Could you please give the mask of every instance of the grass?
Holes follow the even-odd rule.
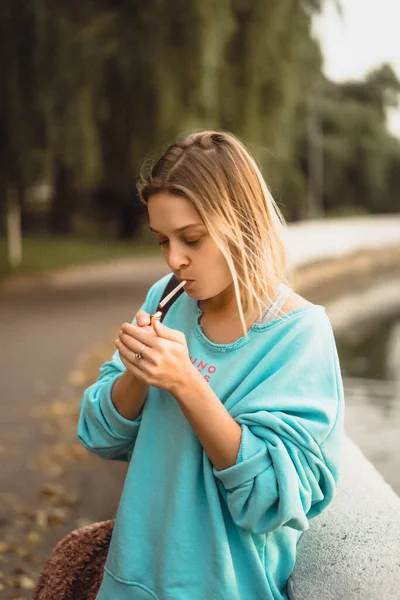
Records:
[[[16,275],[41,274],[64,267],[79,265],[125,257],[130,257],[134,258],[139,256],[159,254],[159,248],[154,241],[123,242],[98,236],[76,236],[28,235],[23,238],[22,257],[22,262],[17,268],[11,269],[7,261],[7,242],[5,238],[0,238],[0,279]]]

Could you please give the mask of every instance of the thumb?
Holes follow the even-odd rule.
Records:
[[[181,341],[181,332],[175,330],[170,328],[165,325],[158,319],[153,318],[152,321],[153,328],[156,333],[159,337],[173,341]]]

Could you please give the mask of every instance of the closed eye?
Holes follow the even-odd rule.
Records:
[[[200,241],[201,240],[197,240],[193,241],[187,241],[183,243],[186,243],[188,245],[193,245],[193,246],[199,243]],[[166,241],[158,242],[158,245],[161,246],[169,243],[169,240],[164,240]]]

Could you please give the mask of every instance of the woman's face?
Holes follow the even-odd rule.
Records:
[[[216,311],[225,309],[233,303],[234,297],[232,278],[225,258],[209,234],[199,213],[193,204],[187,198],[167,193],[158,193],[150,197],[147,204],[151,229],[156,237],[168,265],[179,279],[193,280],[190,286],[184,288],[188,295],[201,301],[202,310]]]

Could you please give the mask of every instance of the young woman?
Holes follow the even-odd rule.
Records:
[[[81,402],[78,435],[85,448],[107,459],[130,458],[98,600],[279,600],[287,598],[286,585],[295,564],[297,543],[310,518],[319,514],[334,498],[343,428],[343,392],[338,358],[332,329],[324,308],[306,301],[287,286],[285,254],[282,237],[283,219],[251,155],[231,133],[206,131],[184,137],[168,148],[139,187],[141,200],[147,205],[151,227],[170,270],[180,279],[189,280],[184,292],[170,308],[163,323],[149,317],[155,312],[170,274],[155,282],[132,323],[123,323],[112,359],[101,367],[99,379],[85,391]]]

